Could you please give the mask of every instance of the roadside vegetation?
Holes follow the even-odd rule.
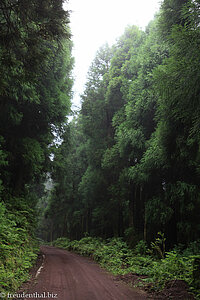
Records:
[[[90,237],[85,237],[80,240],[75,240],[71,241],[66,238],[59,238],[53,242],[54,246],[63,248],[91,258],[100,264],[104,268],[116,275],[124,275],[128,274],[137,275],[138,279],[134,285],[146,288],[149,292],[153,291],[153,292],[162,290],[167,282],[177,280],[183,280],[189,285],[189,291],[195,295],[196,299],[200,299],[200,277],[197,281],[194,276],[194,263],[195,259],[200,258],[200,241],[196,242],[190,244],[187,249],[183,249],[183,245],[179,245],[172,250],[164,252],[165,238],[160,232],[155,241],[148,247],[147,242],[140,240],[134,248],[130,248],[122,238],[114,238],[106,239]]]
[[[29,271],[36,259],[39,251],[39,246],[36,240],[32,234],[33,228],[31,228],[33,224],[31,224],[30,219],[33,220],[33,213],[26,207],[24,207],[24,210],[19,212],[7,209],[4,204],[0,203],[0,242],[0,292],[6,293],[7,292],[13,292],[17,290],[21,284],[29,278]]]

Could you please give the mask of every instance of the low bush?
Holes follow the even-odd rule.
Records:
[[[63,248],[68,249],[68,245],[70,245],[70,241],[69,239],[60,237],[61,238],[56,239],[58,240],[53,241],[52,245],[53,243],[53,247],[54,246]]]

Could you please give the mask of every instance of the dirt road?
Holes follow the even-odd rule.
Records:
[[[89,259],[61,249],[48,246],[43,246],[41,249],[45,256],[43,267],[37,277],[35,285],[27,292],[33,294],[31,299],[41,298],[63,300],[129,300],[146,299],[144,294],[137,290],[132,289],[120,282],[114,281],[112,276],[102,269],[95,263]]]

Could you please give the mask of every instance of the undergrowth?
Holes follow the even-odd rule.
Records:
[[[61,247],[65,249],[74,251],[82,255],[91,257],[101,265],[115,275],[122,275],[130,273],[140,275],[144,275],[143,282],[143,286],[147,283],[151,285],[153,290],[160,290],[164,287],[165,283],[171,280],[182,280],[186,281],[191,290],[195,295],[196,299],[200,299],[200,287],[194,284],[193,277],[193,263],[195,258],[200,257],[198,254],[200,249],[200,243],[193,243],[190,247],[185,250],[181,250],[181,247],[176,247],[171,251],[163,253],[163,257],[156,256],[153,250],[158,248],[159,244],[159,238],[156,243],[152,243],[150,250],[144,241],[139,242],[134,249],[130,249],[126,243],[124,242],[122,238],[115,238],[104,240],[100,238],[84,237],[79,241],[75,240],[71,241],[66,238],[60,238],[53,242],[53,246]]]
[[[4,204],[0,203],[0,267],[0,292],[6,293],[16,291],[21,285],[25,281],[29,278],[29,270],[33,264],[37,257],[38,247],[37,243],[32,237],[30,230],[30,224],[29,220],[30,216],[30,211],[16,211],[14,212],[8,211]]]

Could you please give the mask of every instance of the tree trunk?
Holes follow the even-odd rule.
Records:
[[[131,189],[129,203],[129,227],[132,227],[133,229],[134,225],[134,189],[132,185]]]
[[[147,223],[146,208],[146,204],[144,204],[144,240],[147,241]]]

